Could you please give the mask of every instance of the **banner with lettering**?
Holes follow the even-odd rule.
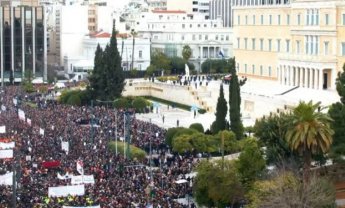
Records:
[[[76,185],[74,186],[68,186],[50,187],[48,189],[48,196],[51,197],[65,197],[69,195],[73,195],[82,196],[85,194],[85,189],[84,185]]]

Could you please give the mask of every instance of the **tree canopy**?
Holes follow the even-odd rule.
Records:
[[[224,97],[223,85],[221,83],[220,87],[220,91],[217,103],[215,117],[216,115],[216,120],[212,123],[211,128],[212,133],[215,134],[222,130],[225,130],[227,126],[227,122],[226,117],[228,108],[227,107],[227,102]]]
[[[236,70],[235,58],[233,58],[229,60],[231,68],[230,67],[231,78],[229,88],[229,101],[230,111],[229,109],[230,117],[230,128],[236,135],[237,139],[239,139],[243,138],[244,127],[243,126],[241,118],[241,101],[240,86],[240,82],[239,82]]]
[[[120,97],[124,87],[124,75],[121,64],[121,58],[118,51],[117,46],[116,33],[114,24],[112,34],[110,40],[110,44],[108,44],[104,50],[98,45],[95,54],[94,64],[94,69],[91,74],[89,78],[90,84],[89,90],[91,93],[93,99],[108,100],[113,100],[116,98]]]

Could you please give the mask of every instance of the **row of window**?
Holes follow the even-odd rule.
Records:
[[[182,29],[186,29],[189,25],[189,28],[193,28],[193,25],[197,27],[198,28],[203,28],[201,27],[206,28],[210,27],[213,28],[217,28],[217,24],[210,24],[212,25],[206,24],[195,24],[197,25],[193,24],[181,24]],[[160,28],[166,29],[167,27],[167,26],[163,24],[164,25],[160,24],[148,24],[148,29],[162,29]],[[137,22],[137,25],[141,24],[139,23],[141,22]],[[170,24],[168,24],[173,27],[175,26]]]
[[[186,40],[190,40],[194,41],[199,40],[199,41],[203,40],[208,41],[206,40],[212,39],[218,41],[229,41],[230,39],[229,35],[210,35],[210,36],[206,34],[205,35],[199,34],[200,35],[192,34],[194,35],[186,34],[182,34],[180,40],[184,41]],[[166,40],[173,41],[176,39],[176,35],[174,34],[164,34]],[[158,40],[159,38],[159,36],[158,35],[154,35],[153,38],[154,40]]]
[[[243,64],[243,68],[241,68],[239,63],[237,63],[237,70],[241,73],[256,75],[272,77],[272,68],[271,66],[267,66],[267,70],[265,73],[264,68],[264,66],[260,65],[258,69],[259,70],[257,74],[256,67],[256,65],[251,65],[251,67],[246,64]]]
[[[268,22],[266,22],[267,20],[266,20],[264,15],[260,15],[260,24],[263,25],[272,25],[274,24],[279,25],[283,24],[286,25],[290,25],[290,14],[286,14],[284,21],[282,21],[282,15],[280,14],[277,15],[275,21],[272,14],[268,14]],[[319,9],[308,9],[306,13],[305,24],[306,25],[311,26],[315,26],[320,25]],[[244,25],[256,25],[257,18],[255,14],[251,16],[245,15],[244,18]],[[328,13],[324,14],[324,25],[329,25],[330,23],[330,16]],[[301,15],[299,12],[296,17],[296,25],[301,25],[302,20],[301,19]],[[237,25],[241,25],[241,17],[239,14],[237,17]],[[345,14],[342,14],[342,24],[345,25]]]

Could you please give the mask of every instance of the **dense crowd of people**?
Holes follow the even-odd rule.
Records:
[[[164,142],[165,130],[151,123],[137,120],[133,111],[131,126],[132,144],[148,152],[151,148],[155,158],[146,157],[144,161],[128,158],[109,150],[108,141],[124,137],[124,110],[117,110],[103,106],[89,107],[80,107],[61,105],[55,101],[45,100],[43,94],[25,94],[20,87],[12,86],[3,89],[1,93],[1,100],[2,110],[0,116],[0,126],[6,126],[6,133],[0,134],[0,138],[5,138],[15,142],[14,157],[9,159],[0,159],[0,175],[16,170],[17,174],[16,206],[25,208],[32,207],[92,206],[97,204],[104,208],[139,207],[171,207],[178,208],[187,206],[175,202],[176,198],[183,198],[192,191],[189,183],[179,184],[175,182],[190,173],[197,159],[190,155],[182,156],[170,153],[170,149]],[[85,175],[94,175],[95,184],[85,184],[85,192],[84,196],[48,197],[48,187],[71,185],[71,179],[60,179],[56,175],[80,175],[76,167],[76,161],[83,161],[83,170]],[[12,186],[0,185],[0,207],[13,207],[12,192]],[[69,142],[69,151],[64,150],[60,147],[62,142]],[[25,112],[25,120],[18,117],[18,111]],[[44,166],[48,162],[58,162],[56,166]],[[155,168],[148,168],[150,160]],[[34,106],[27,103],[36,104]]]

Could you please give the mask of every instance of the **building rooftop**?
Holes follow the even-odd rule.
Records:
[[[169,14],[186,14],[186,12],[181,10],[152,10],[152,13],[156,13]]]

